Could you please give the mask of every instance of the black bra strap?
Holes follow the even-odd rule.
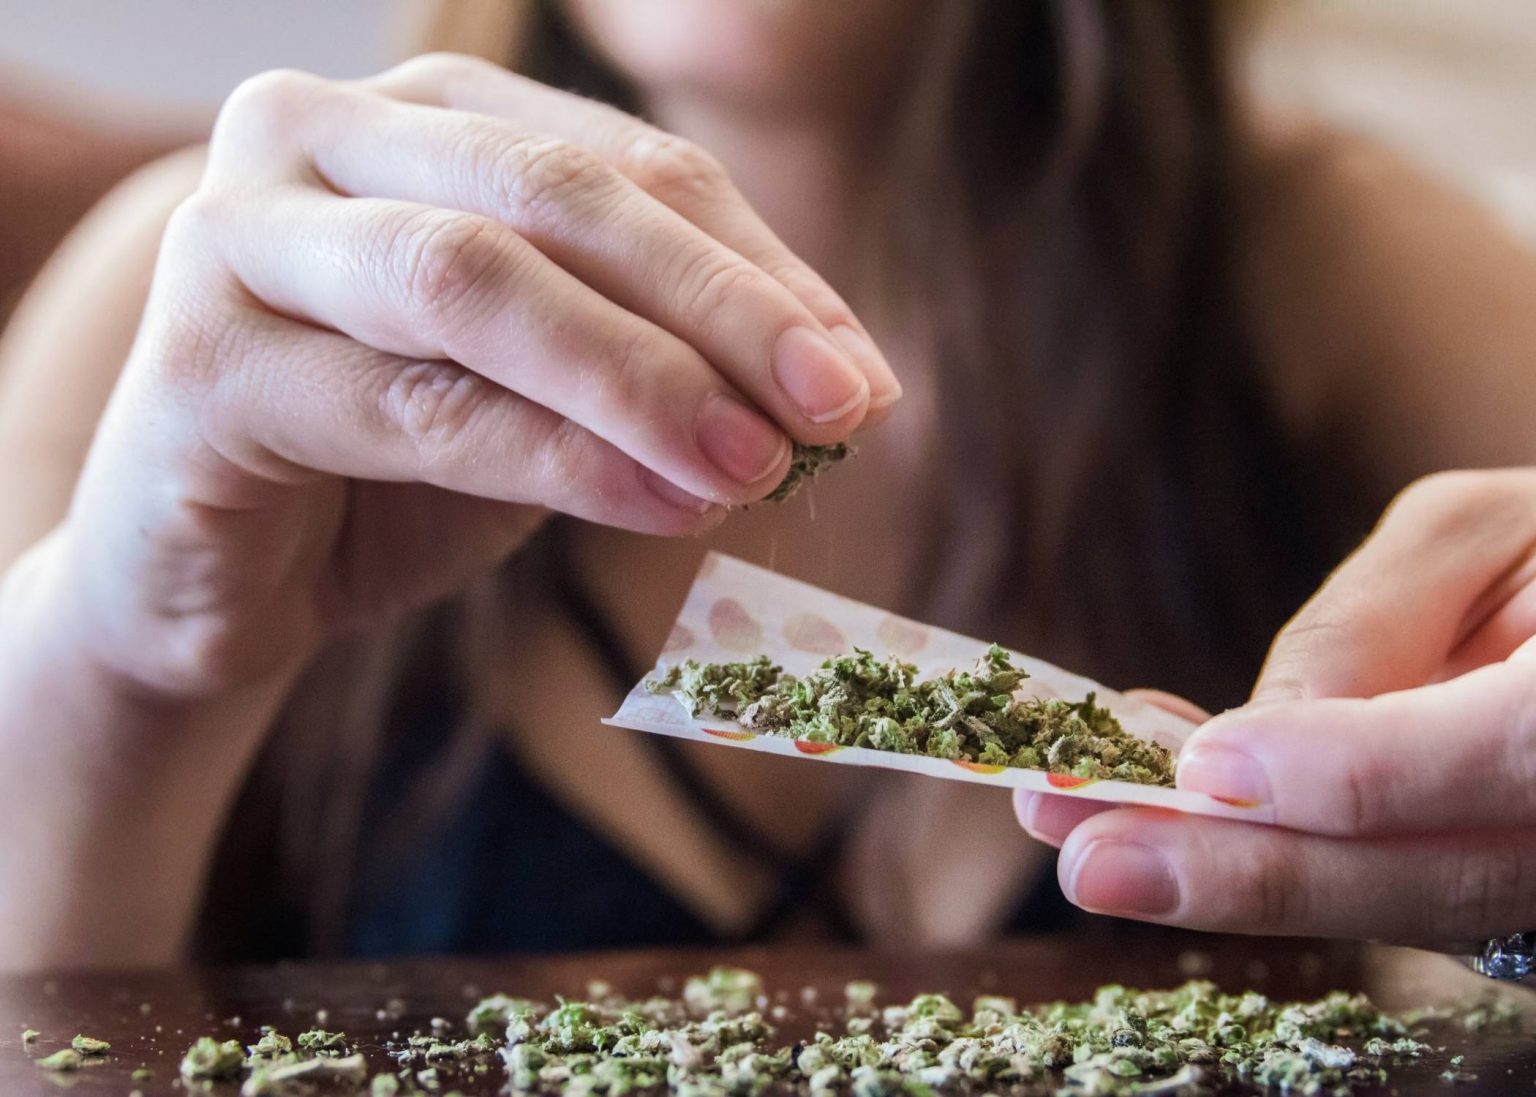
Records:
[[[645,734],[641,737],[662,765],[670,780],[716,834],[779,877],[778,895],[744,937],[757,940],[773,932],[801,910],[817,909],[835,935],[851,941],[859,937],[853,921],[837,895],[835,871],[863,804],[860,799],[841,811],[806,855],[788,853],[747,823],[698,770],[677,739]],[[574,565],[575,555],[565,543],[565,523],[557,518],[544,533],[555,541],[547,557],[552,593],[576,629],[591,646],[617,697],[624,697],[645,672],[590,593]]]

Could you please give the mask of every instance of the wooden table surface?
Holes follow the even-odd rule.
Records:
[[[808,987],[819,1002],[838,1001],[848,979],[873,978],[881,985],[881,1001],[931,990],[947,991],[965,1004],[979,991],[1002,993],[1026,1002],[1083,997],[1105,981],[1164,988],[1197,973],[1231,990],[1253,988],[1275,997],[1314,997],[1336,988],[1364,990],[1384,1006],[1404,1008],[1478,994],[1487,984],[1449,959],[1401,950],[1181,935],[1122,945],[1109,938],[1040,938],[1010,943],[981,953],[901,954],[810,947],[613,953],[576,956],[421,960],[368,964],[296,964],[216,970],[189,969],[98,974],[68,974],[0,979],[0,1094],[125,1094],[137,1089],[148,1095],[186,1093],[176,1080],[180,1056],[202,1034],[251,1042],[265,1023],[291,1035],[315,1025],[317,1011],[325,1010],[325,1026],[358,1040],[378,1070],[392,1066],[381,1045],[393,1035],[429,1028],[433,1017],[446,1018],[462,1034],[465,1012],[480,996],[499,991],[531,998],[582,995],[589,981],[603,979],[628,996],[675,989],[683,978],[721,962],[747,967],[763,975],[768,993],[796,1014],[779,1027],[788,1040],[808,1035],[819,1007],[805,1004]],[[1401,1094],[1532,1093],[1536,1077],[1536,1041],[1511,1033],[1472,1035],[1458,1032],[1446,1038],[1445,1054],[1394,1069],[1391,1092]],[[108,1040],[114,1047],[105,1059],[74,1074],[46,1075],[30,1061],[67,1044],[77,1032]],[[496,1094],[505,1081],[499,1064],[480,1078],[445,1073],[443,1090]],[[1453,1089],[1438,1077],[1456,1052],[1479,1080]],[[24,1046],[19,1037],[24,1026],[41,1031],[37,1042]],[[146,1065],[153,1075],[149,1082],[132,1082],[131,1072]],[[213,1087],[214,1094],[238,1092],[233,1084]]]

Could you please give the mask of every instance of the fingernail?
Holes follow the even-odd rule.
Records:
[[[789,453],[789,439],[765,419],[734,398],[721,393],[712,393],[700,408],[697,426],[697,443],[705,456],[730,477],[744,485],[755,485],[775,470]]]
[[[771,367],[778,384],[807,419],[818,424],[831,422],[842,418],[868,399],[870,388],[865,376],[831,341],[810,328],[799,327],[786,330],[778,339],[772,352]]]
[[[1215,743],[1201,741],[1198,737],[1179,755],[1176,767],[1176,783],[1178,788],[1203,793],[1224,801],[1246,805],[1269,804],[1272,800],[1267,774],[1258,760],[1243,751]]]
[[[1096,838],[1089,843],[1070,868],[1064,890],[1071,901],[1085,909],[1099,913],[1146,917],[1160,917],[1173,913],[1181,903],[1179,884],[1168,862],[1158,850],[1143,845]]]
[[[670,481],[649,469],[642,467],[640,471],[641,480],[650,491],[668,505],[702,515],[706,514],[717,505],[710,501],[699,497],[679,487]]]
[[[854,362],[861,366],[870,388],[869,407],[881,408],[892,404],[903,395],[902,387],[884,358],[868,337],[849,325],[844,324],[832,327],[829,334]]]

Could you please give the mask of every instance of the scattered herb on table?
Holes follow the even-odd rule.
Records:
[[[111,1047],[109,1042],[80,1034],[76,1034],[71,1043],[72,1049],[84,1056],[97,1056],[104,1055]]]
[[[349,1056],[323,1055],[305,1058],[291,1057],[291,1061],[274,1061],[256,1066],[241,1087],[241,1097],[280,1097],[291,1092],[293,1082],[320,1083],[333,1081],[359,1086],[368,1080],[368,1070],[364,1056],[360,1052]]]
[[[655,1087],[694,1097],[762,1093],[777,1086],[814,1094],[926,1094],[943,1090],[999,1092],[1016,1088],[1064,1085],[1064,1092],[1114,1097],[1209,1090],[1240,1082],[1300,1093],[1347,1092],[1351,1086],[1382,1083],[1389,1064],[1429,1052],[1401,1020],[1378,1009],[1364,996],[1335,993],[1311,1002],[1276,1003],[1257,993],[1226,995],[1209,982],[1193,981],[1167,992],[1104,986],[1087,1002],[1057,1002],[1023,1009],[1003,996],[979,997],[968,1012],[943,995],[927,994],[878,1010],[870,984],[849,985],[844,1032],[821,1031],[801,1045],[783,1046],[755,1007],[760,993],[733,996],[726,1005],[707,998],[710,987],[761,990],[755,975],[735,969],[718,969],[694,985],[694,1003],[669,999],[569,1001],[520,1013],[509,1020],[503,1054],[512,1091],[615,1094]]]
[[[238,1077],[246,1066],[246,1058],[239,1042],[235,1040],[219,1041],[212,1037],[205,1036],[197,1039],[185,1054],[180,1065],[180,1075],[185,1080],[217,1080]]]
[[[326,1054],[339,1055],[346,1052],[347,1046],[345,1034],[338,1032],[329,1032],[320,1027],[300,1033],[295,1040],[299,1048],[312,1054]]]
[[[854,452],[852,447],[845,442],[827,445],[811,445],[795,442],[792,446],[791,463],[785,477],[773,491],[765,497],[765,502],[781,502],[791,497],[803,486],[831,465],[844,460]]]
[[[24,1044],[29,1044],[35,1042],[39,1038],[40,1033],[37,1029],[27,1028],[22,1031],[21,1039]]]
[[[51,1054],[35,1061],[37,1067],[44,1071],[60,1073],[71,1072],[78,1070],[82,1064],[84,1058],[72,1048],[63,1048]]]
[[[702,713],[733,719],[754,731],[818,743],[864,747],[961,761],[1044,770],[1094,779],[1115,779],[1170,787],[1173,783],[1174,760],[1166,748],[1128,733],[1108,710],[1096,705],[1093,693],[1080,702],[1014,696],[1028,673],[1013,666],[1008,652],[994,643],[970,671],[956,670],[919,682],[916,667],[893,656],[883,660],[862,649],[829,660],[803,678],[788,674],[765,656],[742,662],[705,665],[689,659],[645,683],[652,693],[672,693],[692,716]]]

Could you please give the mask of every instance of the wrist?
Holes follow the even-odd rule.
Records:
[[[60,691],[76,686],[168,715],[224,705],[232,697],[288,691],[317,648],[318,640],[267,628],[271,622],[238,624],[214,612],[177,612],[147,607],[138,600],[134,582],[98,558],[81,553],[67,524],[38,543],[0,578],[0,648],[9,647]]]

